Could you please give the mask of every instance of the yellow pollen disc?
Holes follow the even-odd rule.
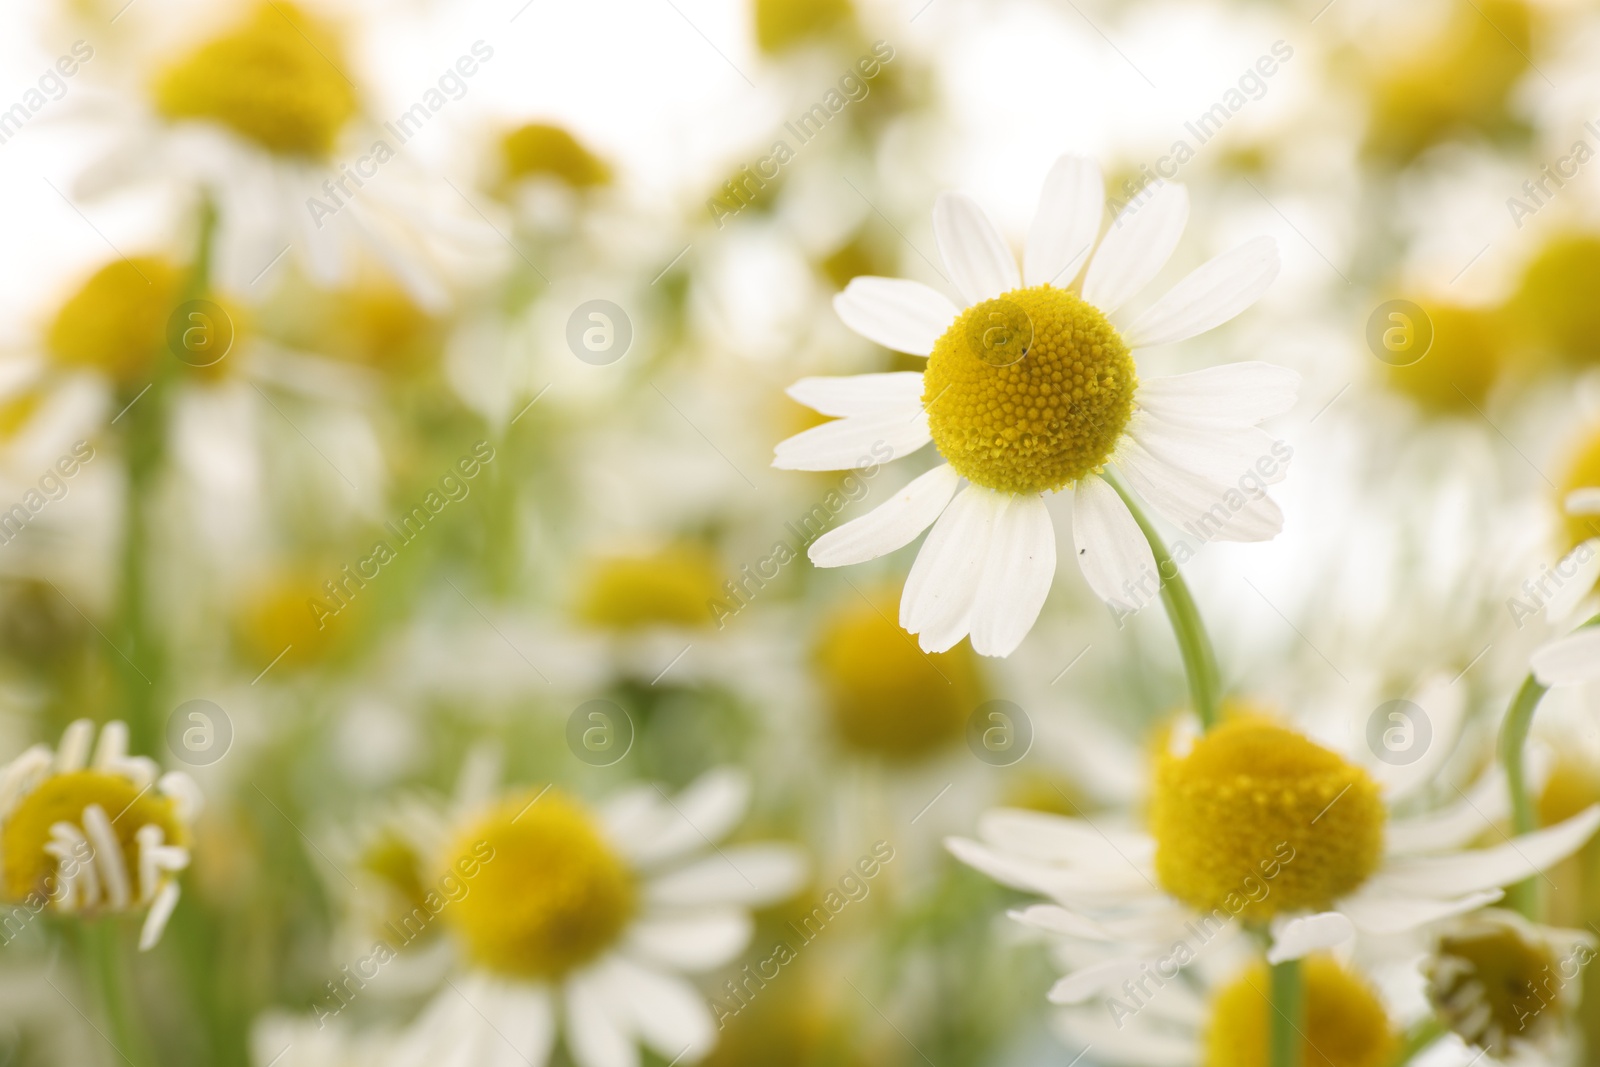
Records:
[[[620,632],[658,626],[702,627],[713,621],[712,603],[727,600],[723,578],[712,555],[696,545],[674,546],[649,555],[605,557],[594,562],[589,568],[578,597],[578,617],[592,625]]]
[[[770,55],[780,53],[809,39],[823,37],[853,25],[854,11],[851,0],[754,0],[754,20],[757,42],[760,49]]]
[[[1226,721],[1199,739],[1187,756],[1159,756],[1150,803],[1150,828],[1157,843],[1156,868],[1164,888],[1185,903],[1205,912],[1221,908],[1248,921],[1265,921],[1282,912],[1301,909],[1322,910],[1361,885],[1377,868],[1382,856],[1386,812],[1376,784],[1365,771],[1299,735],[1260,717],[1245,716]]]
[[[482,862],[463,897],[445,907],[443,914],[463,940],[470,956],[480,965],[501,974],[551,980],[588,961],[617,940],[634,911],[635,887],[629,872],[602,837],[586,811],[574,801],[552,789],[532,804],[536,793],[511,798],[461,833],[448,853],[452,866],[458,857],[475,856]]]
[[[1455,932],[1442,938],[1436,954],[1425,967],[1429,998],[1440,1019],[1468,1044],[1497,1051],[1506,1051],[1509,1040],[1532,1040],[1538,1030],[1557,1024],[1561,1012],[1556,999],[1566,981],[1558,971],[1559,963],[1549,945],[1528,937],[1519,923],[1487,911],[1463,923]]]
[[[1563,234],[1552,239],[1526,267],[1518,290],[1509,303],[1509,313],[1515,317],[1516,329],[1551,350],[1554,355],[1579,365],[1595,363],[1600,357],[1600,302],[1594,301],[1592,288],[1584,282],[1600,271],[1600,235],[1592,234]]]
[[[177,268],[156,257],[136,257],[110,263],[93,274],[86,283],[61,306],[48,330],[46,342],[50,355],[59,365],[100,371],[122,384],[131,384],[148,376],[165,347],[167,322],[175,307],[181,281]]]
[[[430,891],[423,881],[423,861],[417,850],[399,835],[391,831],[384,831],[370,843],[358,859],[360,867],[380,880],[408,910],[417,907],[426,908],[426,899]]]
[[[531,123],[512,131],[503,138],[501,145],[502,162],[507,181],[516,181],[522,178],[544,176],[555,178],[573,188],[586,188],[604,185],[611,181],[611,171],[607,164],[592,153],[565,129],[554,125]]]
[[[1566,498],[1575,490],[1600,487],[1600,429],[1596,429],[1582,442],[1571,460],[1560,491],[1558,506],[1564,508]],[[1567,515],[1568,548],[1575,547],[1583,541],[1600,536],[1600,515]]]
[[[924,656],[893,621],[893,600],[880,597],[874,605],[854,599],[824,622],[815,654],[816,668],[826,693],[831,722],[836,735],[847,745],[862,752],[892,758],[914,758],[959,738],[977,704],[978,682],[975,655],[964,645],[945,653]]]
[[[1046,285],[1014,290],[965,310],[935,345],[928,362],[923,400],[934,442],[949,464],[973,483],[1004,492],[1033,493],[1064,488],[1101,467],[1108,460],[1132,414],[1137,380],[1133,361],[1125,343],[1102,314],[1073,293]]]
[[[1308,1067],[1388,1067],[1399,1049],[1399,1041],[1378,997],[1358,978],[1327,957],[1312,957],[1303,962],[1305,1014],[1300,1027],[1304,1041],[1298,1061]],[[1212,1016],[1205,1035],[1205,1067],[1267,1067],[1269,1023],[1274,1008],[1269,1004],[1271,977],[1266,964],[1258,964],[1239,979],[1222,988],[1213,999]]]
[[[159,75],[154,86],[156,108],[167,118],[216,121],[274,153],[321,158],[330,154],[343,127],[359,110],[355,91],[341,71],[346,65],[341,44],[332,32],[288,3],[276,1],[262,5],[239,27],[198,47]]]
[[[135,785],[128,778],[96,771],[80,771],[50,776],[17,804],[0,831],[0,854],[3,858],[3,882],[6,899],[19,902],[35,892],[48,896],[60,890],[53,884],[58,860],[43,850],[52,839],[50,829],[57,822],[71,823],[83,831],[83,810],[97,803],[111,821],[130,876],[137,879],[139,851],[136,835],[140,828],[151,823],[162,827],[165,845],[186,845],[189,840],[171,799]]]
[[[1436,304],[1423,308],[1433,330],[1433,340],[1425,356],[1413,364],[1384,366],[1383,373],[1391,388],[1405,395],[1431,414],[1477,416],[1500,378],[1512,367],[1512,354],[1506,319],[1499,309]]]

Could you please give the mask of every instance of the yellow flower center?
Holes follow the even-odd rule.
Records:
[[[360,867],[383,883],[407,909],[420,906],[424,908],[429,889],[423,884],[422,858],[410,843],[391,830],[384,830],[370,843],[358,859]]]
[[[1131,416],[1137,379],[1129,349],[1104,316],[1074,293],[1046,285],[1015,290],[967,309],[937,342],[928,362],[923,400],[935,444],[956,471],[975,484],[1004,492],[1031,493],[1060,489],[1098,469],[1108,460]]]
[[[626,631],[658,626],[702,627],[713,621],[712,602],[724,599],[721,577],[712,554],[696,546],[674,546],[650,555],[604,557],[591,566],[579,594],[577,612],[584,623],[612,630]]]
[[[1305,1015],[1299,1026],[1303,1040],[1299,1062],[1308,1067],[1388,1067],[1399,1049],[1399,1041],[1379,999],[1359,978],[1324,957],[1313,957],[1303,961]],[[1265,1067],[1269,1063],[1268,1034],[1273,1008],[1270,1002],[1270,974],[1266,964],[1258,964],[1236,981],[1222,988],[1214,998],[1210,1023],[1205,1036],[1205,1067]]]
[[[59,309],[45,339],[51,356],[63,366],[92,369],[107,374],[122,384],[132,384],[148,376],[165,345],[166,324],[175,306],[181,283],[180,271],[164,260],[150,256],[115,261],[101,268]]]
[[[1497,309],[1432,304],[1424,309],[1433,330],[1433,340],[1425,356],[1413,364],[1386,366],[1383,371],[1389,385],[1430,413],[1463,415],[1476,418],[1511,359],[1505,320]]]
[[[611,179],[611,171],[605,162],[593,154],[565,129],[547,124],[531,123],[514,130],[505,136],[501,144],[502,161],[506,180],[513,182],[524,178],[545,176],[554,178],[574,188],[586,188],[608,184]]]
[[[1441,940],[1436,955],[1427,966],[1428,996],[1441,1020],[1469,1045],[1505,1052],[1511,1039],[1528,1040],[1539,1030],[1555,1024],[1560,1010],[1555,1003],[1563,981],[1557,970],[1559,963],[1548,944],[1530,939],[1517,923],[1491,913],[1483,913]]]
[[[1187,756],[1159,756],[1150,804],[1150,826],[1157,844],[1156,869],[1164,887],[1183,902],[1203,911],[1222,908],[1249,921],[1264,921],[1282,912],[1304,909],[1322,910],[1361,885],[1377,869],[1382,855],[1386,812],[1375,783],[1366,772],[1298,734],[1255,716],[1242,716],[1223,723],[1198,740]]]
[[[1555,355],[1579,364],[1591,364],[1600,358],[1600,302],[1594,301],[1591,287],[1584,282],[1600,270],[1600,234],[1563,234],[1546,245],[1526,268],[1517,292],[1508,306],[1516,318],[1518,329],[1553,351]]]
[[[141,827],[151,824],[161,827],[166,845],[187,845],[187,835],[172,800],[150,789],[142,789],[125,777],[91,770],[58,774],[48,778],[19,802],[0,831],[0,854],[3,858],[3,883],[6,899],[19,902],[35,892],[47,897],[59,894],[61,888],[54,884],[58,860],[44,849],[52,841],[51,827],[62,821],[83,829],[83,810],[90,805],[98,805],[106,814],[123,855],[126,871],[137,880],[140,848],[136,836]]]
[[[877,603],[864,603],[858,598],[833,614],[824,624],[816,651],[815,663],[827,697],[827,706],[834,732],[848,746],[870,754],[894,758],[914,758],[959,738],[977,704],[978,682],[975,658],[966,646],[926,657],[892,620],[893,602],[880,597]]]
[[[154,91],[156,108],[167,118],[213,120],[274,153],[322,158],[330,153],[343,126],[359,110],[355,91],[342,72],[346,62],[341,44],[332,32],[285,1],[263,4],[238,28],[204,44],[157,76]]]
[[[1596,430],[1582,443],[1570,463],[1566,476],[1563,480],[1558,506],[1564,508],[1566,496],[1579,489],[1600,487],[1600,430]],[[1600,516],[1591,515],[1568,515],[1566,524],[1570,547],[1575,547],[1585,540],[1600,536]]]
[[[822,37],[853,25],[854,12],[851,0],[754,0],[754,19],[757,42],[760,49],[767,54],[777,54],[810,38]]]
[[[459,835],[449,856],[486,856],[463,898],[447,906],[443,913],[463,940],[470,956],[481,966],[499,973],[526,978],[553,979],[590,960],[615,941],[634,912],[636,890],[628,870],[604,840],[585,809],[562,794],[551,791],[538,798],[529,794],[505,801]]]

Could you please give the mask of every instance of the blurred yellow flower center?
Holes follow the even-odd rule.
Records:
[[[1423,309],[1432,330],[1432,344],[1421,360],[1405,365],[1390,365],[1383,369],[1389,385],[1431,413],[1477,418],[1503,373],[1512,367],[1507,321],[1499,309],[1438,304],[1432,304]]]
[[[1377,996],[1359,979],[1328,958],[1312,957],[1303,962],[1305,1015],[1299,1027],[1303,1045],[1297,1061],[1308,1067],[1388,1067],[1399,1050],[1399,1041]],[[1214,998],[1211,1019],[1205,1035],[1205,1067],[1266,1067],[1269,1062],[1268,1036],[1273,1008],[1270,1002],[1270,974],[1266,964],[1258,964],[1237,980],[1222,988]]]
[[[422,858],[411,844],[393,831],[385,830],[369,844],[360,857],[360,867],[377,878],[408,907],[424,906],[429,890],[423,883],[422,870]]]
[[[816,650],[816,662],[834,732],[848,745],[863,752],[893,758],[913,758],[959,737],[976,704],[978,687],[976,666],[969,648],[963,647],[926,657],[892,620],[892,599],[887,609],[857,599],[825,621]]]
[[[98,270],[58,311],[48,331],[46,342],[52,358],[61,365],[98,371],[128,385],[150,374],[165,344],[166,322],[174,309],[181,281],[177,268],[157,257],[137,257],[115,261]]]
[[[512,131],[503,138],[501,148],[506,180],[513,181],[530,177],[552,177],[574,188],[584,188],[603,185],[610,181],[611,173],[605,162],[594,155],[566,130],[554,125],[531,123]]]
[[[263,3],[241,26],[204,44],[159,74],[154,90],[156,108],[169,119],[214,120],[273,153],[324,158],[331,151],[343,126],[358,112],[355,90],[342,72],[345,60],[340,42],[334,34],[287,2]]]
[[[923,400],[934,442],[948,463],[973,483],[1004,492],[1031,493],[1062,489],[1104,465],[1131,417],[1137,378],[1129,349],[1103,315],[1071,292],[1046,285],[1015,290],[967,309],[937,342],[928,362]]]
[[[507,800],[459,835],[449,856],[486,855],[485,845],[494,851],[469,881],[467,894],[443,911],[477,964],[503,974],[527,978],[554,979],[593,958],[618,938],[635,909],[635,888],[630,873],[603,838],[584,808],[553,790],[535,800],[536,793]]]
[[[60,889],[55,882],[58,859],[44,851],[52,839],[51,827],[61,821],[83,829],[83,810],[90,805],[98,805],[109,819],[130,876],[137,879],[139,852],[136,833],[148,823],[162,827],[166,845],[187,845],[187,837],[171,799],[148,789],[142,789],[125,777],[94,771],[78,771],[51,776],[19,801],[0,830],[0,855],[3,859],[3,882],[6,899],[17,902],[36,892],[44,896],[59,895]],[[137,895],[137,882],[129,888]]]
[[[854,12],[850,0],[754,0],[754,21],[758,47],[767,54],[776,54],[810,38],[822,37],[853,24]]]
[[[1548,945],[1528,939],[1514,921],[1487,913],[1468,921],[1457,931],[1441,939],[1437,952],[1426,968],[1429,998],[1440,1019],[1469,1045],[1505,1052],[1511,1039],[1527,1040],[1535,1029],[1553,1024],[1560,1010],[1555,1002],[1563,980],[1558,971],[1559,962]]]
[[[1198,740],[1187,756],[1158,756],[1150,807],[1150,825],[1157,843],[1156,868],[1163,886],[1183,902],[1204,911],[1222,908],[1249,921],[1265,921],[1279,913],[1301,909],[1322,910],[1363,883],[1376,870],[1382,855],[1386,812],[1376,784],[1365,771],[1298,734],[1255,716],[1242,716],[1223,723]]]
[[[591,625],[619,631],[636,630],[656,626],[698,627],[708,625],[713,619],[710,603],[723,596],[720,573],[711,554],[695,546],[675,546],[650,555],[605,557],[591,564],[579,593],[577,611],[580,619]]]

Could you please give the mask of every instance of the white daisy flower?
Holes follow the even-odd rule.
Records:
[[[494,1067],[543,1067],[559,1032],[578,1067],[637,1067],[640,1042],[668,1061],[692,1063],[715,1044],[716,1026],[705,997],[683,976],[722,966],[743,950],[753,931],[748,908],[781,900],[800,887],[805,865],[796,849],[779,845],[717,845],[742,819],[749,797],[749,782],[737,771],[711,771],[673,798],[649,783],[629,787],[593,813],[574,799],[553,790],[507,798],[463,821],[440,856],[461,889],[439,913],[462,957],[462,968],[403,1036],[394,1062],[403,1067],[462,1061]]]
[[[365,255],[384,265],[420,305],[435,312],[449,306],[452,279],[471,259],[501,247],[498,238],[474,206],[444,184],[422,173],[404,148],[409,111],[397,132],[363,119],[364,102],[348,75],[345,43],[333,28],[288,2],[271,2],[251,8],[241,21],[168,63],[145,85],[84,106],[80,114],[104,133],[110,147],[79,176],[74,189],[86,198],[151,184],[174,192],[185,205],[201,191],[217,199],[219,216],[215,271],[225,286],[243,292],[289,255],[316,284],[333,287],[353,281]]]
[[[1548,688],[1584,684],[1600,680],[1600,625],[1588,625],[1543,646],[1532,657],[1533,672],[1539,683]],[[1600,573],[1600,538],[1592,538],[1582,544],[1563,560],[1563,564],[1572,563],[1576,573],[1547,607],[1546,614],[1553,622],[1569,615],[1577,608],[1579,601],[1591,592]],[[1565,502],[1567,511],[1574,516],[1600,516],[1600,487],[1579,489],[1569,494]]]
[[[1384,790],[1375,777],[1349,759],[1263,717],[1240,714],[1205,734],[1158,756],[1148,788],[1148,828],[1118,827],[1026,811],[991,811],[978,824],[982,843],[959,838],[947,842],[955,856],[1010,887],[1046,894],[1055,902],[1026,908],[1012,917],[1062,937],[1102,947],[1100,961],[1063,978],[1050,993],[1057,1003],[1078,1003],[1115,991],[1125,979],[1155,965],[1198,928],[1257,926],[1271,929],[1270,962],[1278,963],[1351,942],[1357,933],[1386,938],[1496,902],[1505,887],[1529,878],[1577,851],[1600,825],[1600,804],[1551,827],[1478,850],[1467,847],[1491,828],[1507,802],[1503,782],[1495,774],[1440,809],[1402,819],[1391,814],[1405,790]]]
[[[128,728],[119,720],[104,725],[91,755],[96,730],[89,720],[78,720],[69,726],[55,752],[43,744],[32,747],[0,770],[0,893],[6,901],[32,910],[89,916],[146,910],[140,941],[141,951],[156,945],[180,897],[177,875],[189,865],[192,821],[202,802],[197,785],[181,771],[162,774],[152,759],[127,755]]]
[[[1056,565],[1055,535],[1043,494],[1073,488],[1076,557],[1090,587],[1108,604],[1135,610],[1154,596],[1155,557],[1128,507],[1104,475],[1109,464],[1162,515],[1211,539],[1268,540],[1282,528],[1282,513],[1264,490],[1286,472],[1260,422],[1293,406],[1299,378],[1295,372],[1255,361],[1139,381],[1133,350],[1185,340],[1227,322],[1258,300],[1279,271],[1275,242],[1259,237],[1202,265],[1137,317],[1117,314],[1165,265],[1183,232],[1190,204],[1183,185],[1161,184],[1119,215],[1090,259],[1100,228],[1104,185],[1096,163],[1069,155],[1056,163],[1046,180],[1020,269],[1000,233],[976,202],[961,194],[941,195],[934,210],[935,239],[962,305],[917,281],[858,277],[834,301],[844,324],[884,347],[929,358],[928,371],[801,379],[788,392],[798,401],[836,419],[778,444],[774,467],[835,471],[904,457],[933,441],[944,460],[877,509],[818,538],[808,551],[815,564],[830,567],[862,562],[902,547],[933,526],[904,585],[899,622],[929,651],[944,651],[968,634],[980,654],[1008,655],[1021,643],[1042,608]]]

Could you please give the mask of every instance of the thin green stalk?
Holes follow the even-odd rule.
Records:
[[[106,1029],[105,1037],[111,1042],[124,1061],[136,1067],[145,1067],[156,1062],[129,984],[125,954],[125,938],[115,916],[79,924],[76,929],[80,965],[92,985]]]
[[[1204,728],[1208,730],[1215,726],[1219,718],[1221,701],[1221,681],[1214,650],[1194,599],[1177,564],[1171,557],[1160,535],[1138,502],[1117,473],[1108,468],[1103,476],[1123,500],[1149,543],[1157,565],[1162,600],[1175,634],[1185,668],[1194,709]]]
[[[1499,740],[1499,750],[1510,795],[1513,833],[1519,835],[1538,829],[1537,813],[1528,787],[1525,749],[1535,714],[1548,689],[1530,672],[1514,698],[1505,716]],[[1538,921],[1544,907],[1537,879],[1530,879],[1508,888],[1506,898],[1509,905],[1532,921]],[[1582,624],[1581,628],[1600,625],[1600,614]]]
[[[1269,1062],[1272,1067],[1301,1067],[1303,1045],[1304,981],[1301,961],[1290,960],[1271,966],[1271,998],[1273,1010],[1270,1016],[1269,1031]]]

